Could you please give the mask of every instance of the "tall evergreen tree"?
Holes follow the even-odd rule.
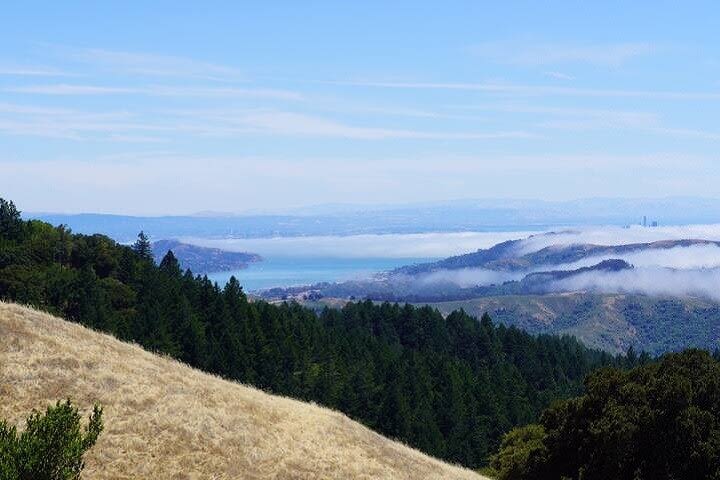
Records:
[[[137,253],[140,258],[151,261],[153,260],[152,244],[146,234],[142,231],[138,234],[136,242],[133,245],[133,250]]]
[[[168,250],[168,251],[159,264],[159,268],[161,272],[173,279],[179,279],[182,274],[182,271],[179,262],[172,251],[173,250]]]
[[[22,231],[22,227],[21,212],[18,210],[13,202],[0,198],[0,237],[4,237],[8,239],[17,239]]]

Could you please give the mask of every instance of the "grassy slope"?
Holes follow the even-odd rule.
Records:
[[[305,478],[432,478],[482,479],[472,472],[445,464],[377,434],[337,412],[289,399],[270,395],[255,389],[220,379],[82,327],[21,306],[0,303],[0,417],[19,424],[32,408],[41,408],[69,396],[86,411],[97,401],[104,406],[106,429],[98,443],[88,455],[84,478],[107,479],[154,478],[158,479]]]

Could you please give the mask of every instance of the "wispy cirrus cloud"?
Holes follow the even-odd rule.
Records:
[[[542,73],[544,75],[553,79],[569,81],[575,80],[575,77],[561,72],[553,71],[547,71]]]
[[[163,138],[168,139],[178,135],[204,137],[232,137],[240,135],[278,135],[285,136],[343,138],[357,140],[415,139],[422,140],[482,140],[505,139],[531,139],[541,137],[528,131],[432,131],[408,129],[400,129],[350,124],[330,118],[294,112],[262,109],[228,110],[187,110],[153,111],[142,114],[119,111],[99,113],[65,109],[57,109],[11,104],[0,104],[0,132],[13,135],[24,135],[77,140],[90,139],[102,139],[118,141],[159,141]]]
[[[53,68],[36,66],[22,65],[0,65],[0,76],[34,77],[69,77],[80,76],[77,74],[64,71]]]
[[[56,47],[60,54],[74,61],[92,65],[112,72],[134,75],[188,78],[225,81],[245,80],[245,74],[239,68],[194,59],[186,57],[139,52],[118,51],[99,48],[80,48]]]
[[[160,141],[160,137],[143,134],[139,135],[132,132],[142,132],[157,131],[154,125],[144,123],[131,113],[121,111],[105,112],[87,112],[63,108],[50,108],[10,104],[0,104],[0,132],[7,135],[40,137],[75,140],[101,139],[126,142],[135,142]]]
[[[628,127],[642,127],[657,126],[661,120],[657,113],[641,111],[609,109],[603,108],[558,107],[541,105],[511,104],[489,105],[471,105],[462,105],[452,106],[454,110],[475,111],[494,111],[508,113],[514,113],[540,115],[553,119],[557,118],[570,119],[576,124],[579,118],[584,122],[595,120],[605,121]]]
[[[393,139],[481,140],[500,139],[522,139],[541,138],[536,134],[522,130],[508,131],[486,132],[428,131],[357,126],[351,125],[315,116],[288,112],[257,112],[242,116],[237,119],[240,123],[259,131],[291,135],[323,136],[370,140]]]
[[[653,46],[648,42],[600,44],[593,45],[583,44],[569,44],[535,43],[526,40],[521,42],[516,41],[508,42],[488,42],[471,47],[472,53],[480,57],[506,64],[513,64],[525,66],[543,66],[565,64],[587,64],[608,67],[617,67],[632,59],[653,53]]]
[[[74,139],[112,139],[116,141],[156,142],[169,139],[176,135],[204,137],[226,137],[256,135],[277,135],[281,136],[343,138],[357,140],[413,139],[418,140],[462,140],[544,139],[549,129],[575,131],[631,129],[642,133],[710,141],[720,140],[720,133],[665,126],[655,113],[600,109],[513,105],[469,106],[457,107],[466,110],[485,110],[540,116],[541,120],[529,118],[515,129],[471,128],[462,130],[379,127],[374,121],[350,122],[330,116],[267,108],[165,109],[153,109],[146,111],[86,111],[64,108],[51,108],[29,105],[0,103],[0,132],[8,134]]]
[[[720,131],[711,131],[699,129],[669,127],[661,121],[660,116],[652,113],[604,110],[558,109],[558,116],[537,123],[536,127],[572,131],[580,131],[597,130],[610,131],[620,129],[630,129],[643,133],[676,138],[685,138],[709,141],[720,141]],[[552,108],[547,111],[552,113]]]
[[[545,96],[598,97],[635,98],[657,99],[685,101],[720,101],[720,91],[705,92],[646,90],[601,89],[537,85],[511,84],[484,82],[473,83],[463,82],[433,82],[399,81],[355,80],[344,80],[342,81],[323,81],[319,83],[344,86],[364,88],[402,89],[413,90],[447,90],[472,91],[496,94],[522,96]]]
[[[720,140],[720,132],[688,128],[677,128],[666,125],[659,114],[651,112],[594,108],[577,108],[506,104],[504,105],[460,105],[452,106],[454,110],[475,111],[494,111],[512,113],[539,115],[544,116],[543,120],[533,123],[533,126],[545,129],[552,129],[574,131],[583,131],[598,130],[611,131],[621,129],[631,129],[643,133],[680,138],[692,138],[711,141]]]
[[[46,85],[27,85],[3,87],[0,91],[11,93],[20,93],[25,94],[78,96],[89,95],[142,95],[162,97],[204,97],[231,98],[235,97],[286,100],[300,101],[304,98],[302,94],[293,91],[261,88],[211,87],[193,87],[156,85],[135,87],[69,84],[48,84]]]
[[[95,95],[124,94],[139,93],[138,89],[126,87],[115,87],[109,86],[87,85],[57,84],[51,84],[49,85],[37,85],[17,86],[3,87],[1,90],[7,93],[18,93],[48,95]]]
[[[691,138],[703,140],[711,140],[716,141],[720,140],[720,131],[711,131],[698,129],[678,128],[672,128],[662,127],[657,129],[657,133],[662,134],[666,134],[671,136]]]

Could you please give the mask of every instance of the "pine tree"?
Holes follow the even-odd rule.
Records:
[[[12,201],[7,201],[0,197],[0,236],[12,240],[17,240],[21,233],[23,224],[21,218],[21,214]]]
[[[178,279],[181,277],[182,273],[179,263],[172,250],[168,250],[168,251],[161,261],[159,267],[161,272],[165,273],[165,274],[174,279]]]
[[[136,242],[133,245],[133,250],[142,258],[149,261],[153,260],[152,244],[144,232],[145,231],[141,231],[138,235]]]

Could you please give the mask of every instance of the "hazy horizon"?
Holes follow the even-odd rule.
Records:
[[[659,195],[640,197],[623,196],[611,197],[576,197],[559,200],[549,200],[525,197],[504,198],[500,197],[487,198],[455,198],[433,201],[399,202],[367,202],[363,203],[333,202],[290,205],[273,208],[249,208],[238,210],[223,209],[176,212],[140,212],[120,210],[114,211],[103,211],[92,207],[80,210],[51,209],[47,210],[31,210],[16,202],[16,206],[26,215],[98,215],[140,217],[212,217],[257,216],[269,216],[280,215],[284,216],[329,215],[347,212],[373,212],[394,211],[408,209],[446,207],[452,208],[459,207],[492,208],[503,206],[511,208],[528,208],[532,203],[540,207],[607,202],[616,202],[648,204],[666,204],[672,206],[677,202],[716,202],[720,206],[720,196],[694,196],[690,195],[666,196]]]

